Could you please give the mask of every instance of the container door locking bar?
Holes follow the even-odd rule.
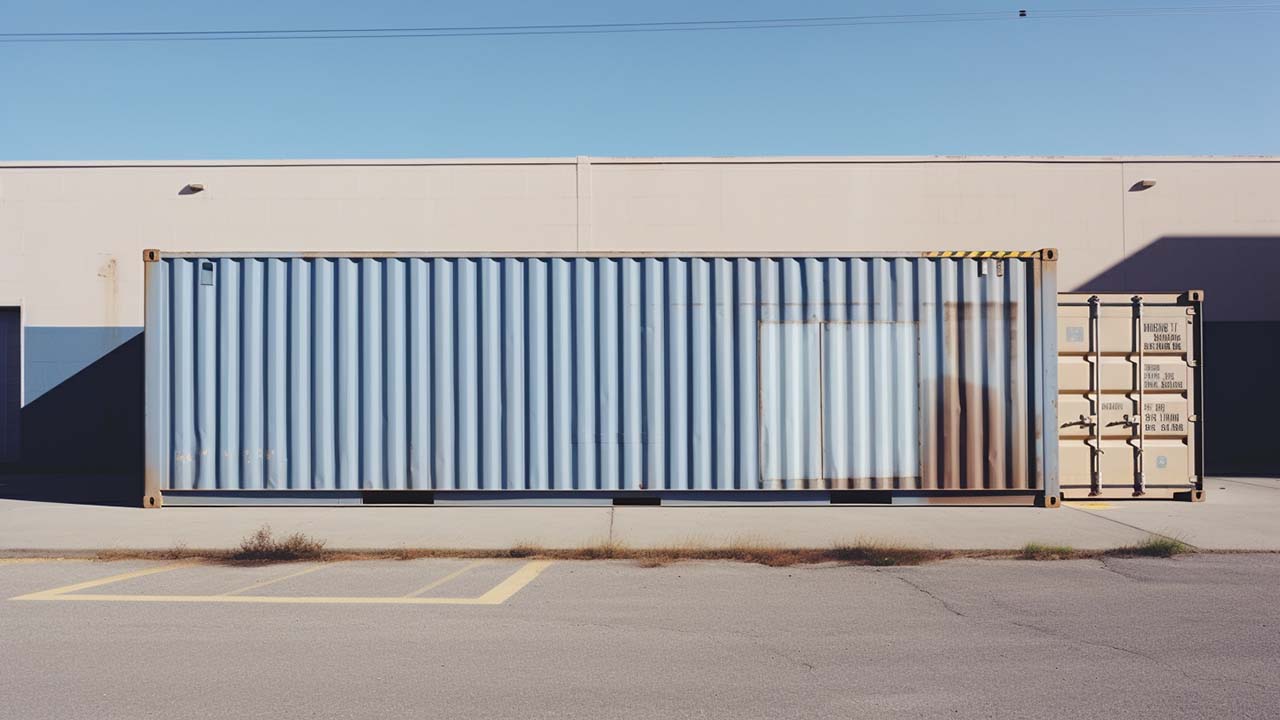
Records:
[[[1143,297],[1136,294],[1132,299],[1134,307],[1134,315],[1137,326],[1135,337],[1138,348],[1137,383],[1137,419],[1138,431],[1136,453],[1136,463],[1133,494],[1136,498],[1145,494],[1144,456],[1145,442],[1145,346],[1143,334]]]
[[[1089,495],[1094,497],[1102,493],[1101,474],[1101,454],[1103,454],[1100,419],[1102,410],[1102,377],[1101,364],[1102,360],[1100,330],[1100,296],[1094,295],[1088,299],[1090,307],[1090,339],[1094,354],[1091,375],[1091,383],[1093,392],[1092,405],[1092,413],[1088,421],[1090,428],[1091,485]],[[1086,419],[1082,415],[1081,422]]]

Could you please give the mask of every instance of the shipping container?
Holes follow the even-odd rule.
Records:
[[[429,501],[526,497],[654,503],[664,499],[937,502],[1057,503],[1056,251],[899,253],[832,255],[418,255],[404,254],[172,253],[146,250],[146,506],[211,497]]]
[[[1202,317],[1203,292],[1195,290],[1177,294],[1064,294],[1059,297],[1058,349],[1059,427],[1062,491],[1065,498],[1104,498],[1203,499]]]

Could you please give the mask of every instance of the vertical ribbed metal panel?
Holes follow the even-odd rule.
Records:
[[[1042,489],[1055,472],[1042,435],[1054,426],[1044,353],[1044,293],[1052,291],[1052,265],[1034,257],[997,258],[896,256],[802,257],[354,257],[181,255],[159,259],[148,272],[148,449],[164,490],[503,490]]]

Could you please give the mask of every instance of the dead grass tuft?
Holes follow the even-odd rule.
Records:
[[[1156,535],[1140,543],[1108,550],[1079,550],[1066,546],[1029,543],[1020,550],[965,550],[955,551],[912,547],[872,541],[847,542],[826,548],[793,548],[743,541],[715,548],[693,544],[654,548],[631,548],[616,542],[605,541],[575,548],[546,548],[533,543],[521,543],[505,549],[469,549],[405,548],[378,550],[326,550],[324,541],[299,533],[278,537],[266,526],[245,538],[236,550],[191,550],[180,544],[168,550],[151,551],[109,550],[96,553],[97,560],[196,560],[228,564],[256,564],[303,561],[411,560],[433,558],[583,560],[627,560],[649,569],[687,561],[724,561],[750,563],[773,567],[824,564],[883,567],[916,565],[960,558],[1047,561],[1109,557],[1169,557],[1197,550],[1179,540]]]
[[[522,558],[535,557],[546,551],[536,544],[528,543],[519,543],[509,549],[507,555],[512,558]]]
[[[838,562],[877,566],[886,566],[915,565],[949,559],[956,557],[956,553],[950,551],[907,547],[873,543],[836,546],[834,550]]]
[[[265,525],[241,541],[238,549],[231,552],[226,559],[232,562],[287,562],[324,559],[324,549],[324,541],[313,538],[302,533],[295,533],[282,537],[275,537],[269,526]]]
[[[610,541],[586,546],[570,552],[564,559],[591,560],[620,559],[627,559],[634,554],[620,544]]]

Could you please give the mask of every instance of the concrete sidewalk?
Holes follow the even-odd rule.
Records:
[[[747,542],[793,547],[827,547],[839,542],[876,541],[946,549],[1016,549],[1028,542],[1059,544],[1079,549],[1104,549],[1133,543],[1153,534],[1173,536],[1201,549],[1280,551],[1280,479],[1213,479],[1206,482],[1207,502],[1198,504],[1163,501],[1072,503],[1057,511],[1034,508],[872,506],[767,507],[681,506],[653,507],[373,506],[327,507],[171,507],[155,510],[10,500],[0,500],[0,553],[113,549],[230,548],[265,523],[278,533],[304,532],[326,542],[329,548],[372,549],[407,547],[497,549],[525,543],[558,549],[613,542],[636,548],[684,545],[719,546]]]

